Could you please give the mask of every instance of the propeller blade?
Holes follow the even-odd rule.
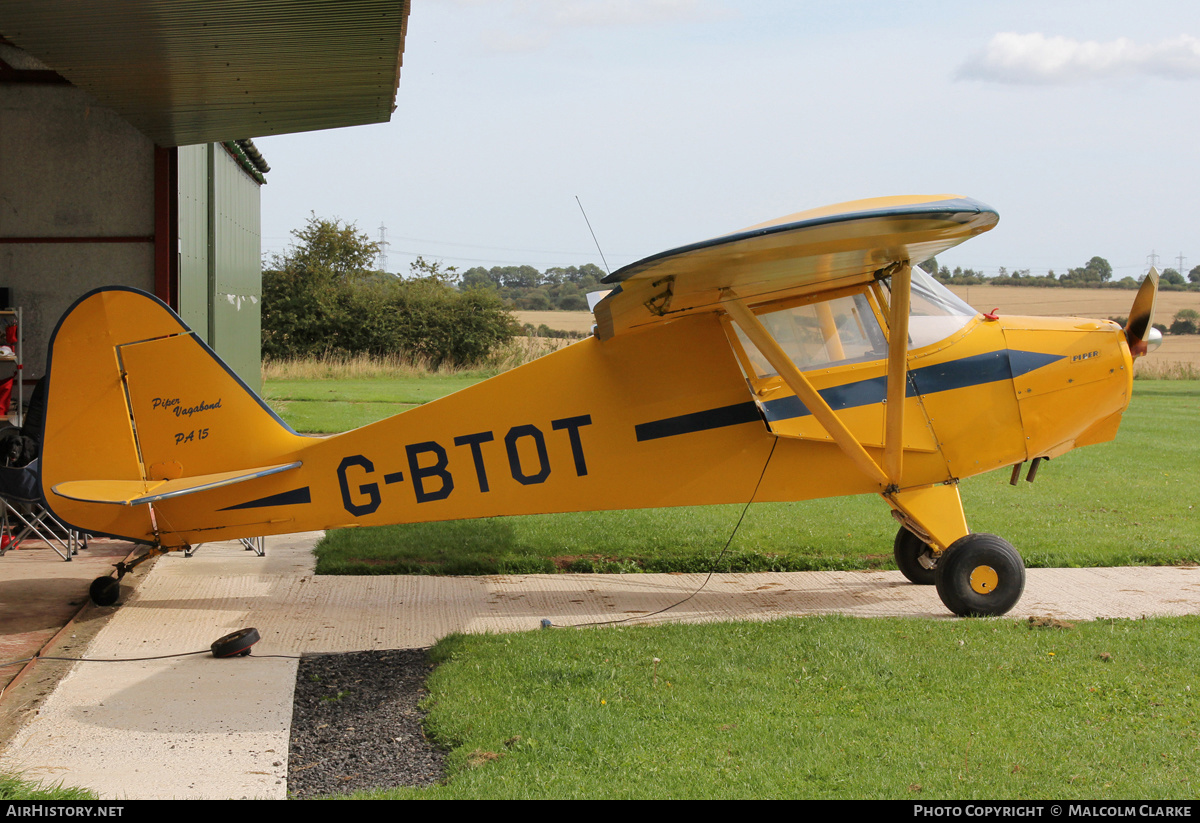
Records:
[[[1126,325],[1124,329],[1131,353],[1136,357],[1146,353],[1148,349],[1148,340],[1153,330],[1153,317],[1159,279],[1159,274],[1156,268],[1152,267],[1146,276],[1136,296]]]

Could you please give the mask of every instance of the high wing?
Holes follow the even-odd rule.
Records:
[[[677,317],[719,309],[726,288],[749,303],[870,282],[895,263],[923,261],[997,225],[998,212],[983,203],[956,195],[886,197],[854,201],[798,213],[719,237],[653,255],[614,272],[602,282],[618,286],[595,306],[596,334],[601,340]]]

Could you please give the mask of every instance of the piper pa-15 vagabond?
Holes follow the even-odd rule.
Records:
[[[41,476],[42,494],[56,517],[78,530],[148,543],[147,556],[210,541],[330,528],[540,513],[811,499],[877,493],[901,525],[893,548],[899,568],[914,583],[932,584],[954,614],[1003,615],[1024,591],[1025,567],[1015,548],[998,536],[969,532],[958,489],[961,478],[1052,457],[1113,438],[1130,399],[1133,359],[1153,344],[1154,271],[1143,282],[1124,330],[1113,321],[980,315],[916,266],[995,225],[999,215],[984,204],[954,195],[877,198],[804,212],[646,258],[608,276],[614,288],[594,305],[594,336],[437,401],[336,437],[314,438],[292,432],[165,304],[130,289],[104,288],[82,297],[62,319],[52,338]],[[120,588],[111,576],[92,584],[96,602],[115,602]],[[119,577],[143,558],[117,567]]]

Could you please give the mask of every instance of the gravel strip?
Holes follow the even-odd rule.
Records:
[[[424,714],[417,705],[426,694],[424,680],[432,668],[423,649],[304,656],[299,663],[291,729],[288,781],[288,796],[300,799],[403,786],[429,786],[444,780],[444,755],[425,738],[421,725]]]

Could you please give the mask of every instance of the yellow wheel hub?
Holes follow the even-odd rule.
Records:
[[[995,591],[999,581],[997,572],[992,567],[985,565],[979,565],[971,572],[970,579],[971,588],[977,593],[982,594],[989,594]]]

